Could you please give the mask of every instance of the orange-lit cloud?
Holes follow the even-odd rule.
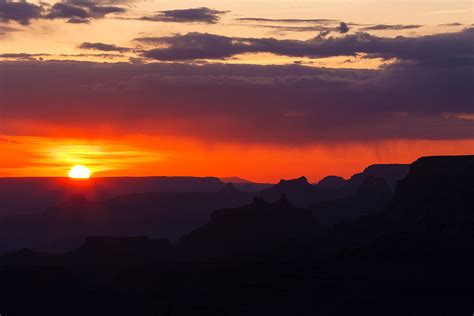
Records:
[[[0,173],[3,176],[65,176],[72,165],[80,164],[88,166],[93,174],[112,173],[118,171],[127,174],[127,170],[136,166],[153,163],[157,163],[164,159],[165,154],[157,152],[149,152],[137,149],[132,145],[109,140],[93,141],[85,139],[78,139],[34,137],[23,136],[19,137],[11,136],[2,136],[0,140],[1,155],[0,162],[2,166]]]
[[[438,50],[431,53],[434,57],[415,63],[396,63],[379,70],[355,69],[331,69],[284,65],[280,66],[236,65],[199,65],[159,63],[142,65],[71,62],[30,62],[0,63],[0,71],[8,79],[1,86],[3,132],[12,135],[35,135],[65,137],[111,136],[136,134],[177,136],[211,142],[261,143],[297,146],[311,144],[397,139],[461,140],[474,138],[471,101],[473,72],[464,63],[469,62],[463,54],[459,55],[453,50],[448,55]],[[448,36],[447,42],[439,47],[445,47],[452,39]],[[466,34],[453,37],[456,42]],[[29,86],[28,94],[24,93],[24,86]]]

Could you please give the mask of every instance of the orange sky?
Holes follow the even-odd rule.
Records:
[[[174,175],[227,177],[237,176],[260,182],[275,182],[282,178],[293,178],[305,175],[313,182],[332,174],[348,177],[374,163],[409,163],[421,156],[469,154],[474,153],[474,116],[472,104],[472,68],[474,29],[472,25],[472,0],[376,0],[284,0],[114,1],[86,1],[60,0],[28,0],[19,2],[6,0],[0,8],[0,176],[66,176],[72,164],[85,164],[97,176],[127,176]],[[71,8],[60,13],[57,4]],[[70,12],[82,12],[78,17]]]
[[[275,182],[282,178],[292,178],[304,175],[314,182],[327,175],[332,174],[348,177],[354,173],[362,171],[367,165],[375,163],[410,163],[422,155],[471,154],[474,147],[474,140],[458,141],[419,141],[398,140],[363,143],[303,146],[296,147],[219,143],[206,143],[190,139],[163,137],[135,136],[123,137],[119,139],[88,139],[0,136],[0,176],[66,176],[70,167],[75,164],[83,164],[89,166],[95,176],[138,176],[161,175],[216,176],[220,177],[237,176],[260,182]]]

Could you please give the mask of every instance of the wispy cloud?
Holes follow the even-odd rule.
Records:
[[[131,166],[138,167],[142,164],[159,164],[167,158],[166,154],[155,150],[148,150],[115,140],[103,139],[94,141],[89,139],[73,138],[59,138],[20,136],[0,136],[0,144],[2,144],[3,157],[0,159],[3,163],[0,169],[0,174],[7,169],[14,174],[19,172],[32,175],[66,175],[71,166],[77,164],[87,165],[93,173],[99,173],[117,170],[125,170]]]
[[[109,52],[127,52],[131,51],[131,48],[121,47],[113,44],[109,44],[97,42],[93,43],[87,42],[81,43],[78,47],[82,49],[95,50]]]
[[[339,21],[332,19],[276,19],[266,18],[250,17],[248,18],[240,18],[236,19],[239,21],[248,22],[262,22],[267,23],[271,22],[272,23],[276,22],[285,23],[297,23],[295,24],[304,23],[319,24],[324,25],[337,23]]]
[[[457,10],[448,10],[430,11],[429,11],[424,14],[435,15],[452,14],[462,13],[469,12],[473,9],[459,9]]]
[[[369,31],[374,31],[393,30],[402,30],[417,29],[423,26],[421,25],[399,25],[401,24],[395,25],[383,24],[379,24],[377,25],[368,26],[363,28],[362,29],[362,30]]]
[[[140,20],[151,21],[164,22],[187,23],[199,23],[214,24],[218,22],[223,14],[227,13],[227,11],[221,11],[204,7],[199,8],[183,9],[171,10],[159,11],[156,15],[148,16],[141,17]]]
[[[5,35],[5,34],[13,32],[18,32],[23,30],[18,28],[2,25],[0,25],[0,35]]]

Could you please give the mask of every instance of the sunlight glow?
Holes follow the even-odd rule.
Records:
[[[91,173],[89,169],[85,166],[81,165],[76,165],[72,167],[69,172],[69,177],[72,178],[86,179],[90,178]]]

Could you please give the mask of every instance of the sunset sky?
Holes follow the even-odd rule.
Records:
[[[423,155],[474,154],[474,37],[472,0],[332,0],[304,1],[272,0],[182,1],[124,0],[0,1],[0,176],[65,176],[72,165],[86,164],[96,176],[142,176],[147,175],[238,176],[260,182],[271,182],[305,175],[313,182],[329,174],[347,177],[372,163],[408,163]]]

